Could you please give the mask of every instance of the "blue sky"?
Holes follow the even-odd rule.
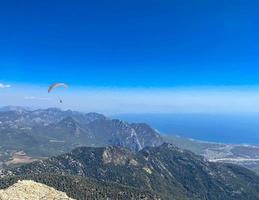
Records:
[[[101,112],[164,112],[208,111],[217,110],[254,111],[248,105],[257,106],[256,100],[259,83],[259,61],[258,57],[259,47],[259,2],[255,0],[206,0],[192,0],[187,1],[161,0],[102,1],[74,0],[17,1],[12,0],[2,2],[0,10],[0,83],[13,86],[9,88],[1,88],[0,106],[10,103],[19,105],[60,106],[84,110],[97,110]],[[54,82],[67,82],[70,86],[69,91],[62,91],[63,98],[68,99],[65,105],[55,105],[55,97],[45,94],[45,87]],[[235,102],[237,93],[240,100],[237,106],[229,109],[230,96]],[[200,103],[193,103],[193,93],[199,94]],[[217,94],[212,103],[208,98],[213,92]],[[183,91],[188,97],[176,98]],[[85,99],[79,106],[76,99]],[[178,103],[183,103],[185,108],[177,107]],[[147,93],[153,96],[141,97]],[[222,102],[218,108],[215,102]],[[160,96],[159,100],[154,101],[155,97]],[[69,95],[77,98],[70,98]]]

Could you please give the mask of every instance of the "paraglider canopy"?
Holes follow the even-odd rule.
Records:
[[[69,86],[67,84],[63,83],[55,83],[53,84],[49,87],[48,92],[49,93],[54,89],[58,87],[63,87],[67,88]]]
[[[67,88],[69,86],[67,84],[63,83],[55,83],[53,84],[49,87],[48,92],[49,93],[54,89],[58,87],[63,87]],[[61,100],[60,98],[59,103],[63,103],[62,98]]]

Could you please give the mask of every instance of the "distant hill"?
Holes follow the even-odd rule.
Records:
[[[6,185],[5,180],[11,177],[22,176],[30,176],[39,177],[44,174],[54,174],[79,176],[105,182],[114,183],[143,190],[153,191],[164,200],[199,200],[237,200],[248,200],[246,199],[254,200],[259,199],[259,177],[254,173],[244,168],[229,164],[213,163],[209,162],[203,158],[192,153],[190,151],[182,150],[170,144],[164,144],[158,147],[147,147],[138,152],[131,151],[127,149],[116,147],[92,148],[94,147],[81,147],[76,149],[69,153],[42,161],[32,163],[14,169],[2,171],[2,176],[7,177],[1,180],[3,185]],[[66,189],[58,188],[60,190],[70,194]],[[50,185],[55,186],[52,182],[56,180],[50,179]],[[45,177],[43,181],[48,181]]]
[[[2,165],[18,163],[29,162],[30,160],[41,159],[51,156],[56,155],[70,151],[74,148],[81,146],[93,146],[98,147],[112,145],[123,147],[136,151],[140,150],[147,146],[156,146],[162,144],[162,137],[152,128],[145,124],[132,124],[119,120],[108,119],[103,115],[96,113],[83,113],[67,110],[68,111],[63,111],[56,108],[42,109],[32,111],[18,107],[5,107],[0,113],[0,166]],[[23,152],[24,157],[21,156],[17,157],[17,152]]]
[[[11,112],[9,111],[23,112],[31,109],[28,108],[19,106],[5,106],[0,108],[0,112]]]

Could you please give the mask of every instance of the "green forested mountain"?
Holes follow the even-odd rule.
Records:
[[[8,175],[16,176],[33,174],[35,176],[45,174],[54,174],[80,176],[100,181],[110,182],[143,190],[153,191],[163,199],[178,200],[192,199],[197,200],[226,200],[247,199],[254,200],[259,199],[259,177],[254,173],[244,168],[229,164],[211,163],[203,158],[188,151],[182,150],[170,144],[164,144],[158,147],[148,147],[138,152],[134,152],[129,150],[117,147],[94,148],[88,147],[81,147],[74,150],[70,153],[48,159],[44,161],[40,161],[7,171],[3,171],[3,175]]]

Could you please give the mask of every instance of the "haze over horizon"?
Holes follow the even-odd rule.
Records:
[[[63,109],[68,109],[86,112],[97,112],[109,115],[125,113],[191,113],[240,114],[259,113],[259,88],[224,88],[220,87],[206,88],[140,88],[79,88],[71,86],[67,89],[61,89],[50,94],[47,93],[47,87],[24,86],[20,85],[13,85],[9,88],[0,89],[1,95],[0,106],[12,105],[15,106],[22,106],[34,108],[42,108],[55,107]],[[63,99],[63,104],[59,103],[59,99]]]

